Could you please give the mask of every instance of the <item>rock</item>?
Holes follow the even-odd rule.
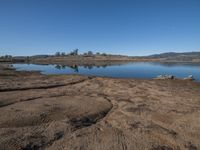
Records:
[[[155,78],[157,79],[172,79],[176,78],[172,75],[160,75]]]
[[[186,80],[191,80],[191,81],[195,80],[193,76],[194,75],[190,75],[187,77],[183,79]]]
[[[171,75],[160,75],[155,78],[156,79],[175,79],[175,76]],[[183,79],[183,80],[187,80],[191,81],[195,80],[193,76],[194,75],[189,75],[188,77],[184,78]]]

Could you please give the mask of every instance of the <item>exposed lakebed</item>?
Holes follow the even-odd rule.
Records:
[[[0,149],[18,150],[33,149],[41,149],[50,150],[59,149],[72,150],[77,149],[108,150],[130,150],[134,149],[141,150],[156,150],[160,149],[173,150],[191,149],[196,150],[200,149],[199,138],[200,140],[200,105],[199,101],[200,97],[200,82],[185,82],[181,80],[142,80],[132,79],[91,77],[78,75],[52,75],[48,76],[35,72],[19,71],[9,68],[10,65],[0,64],[0,140]],[[33,65],[24,65],[31,70]],[[70,69],[66,66],[66,70]],[[55,66],[58,68],[62,66]]]
[[[188,63],[161,63],[155,62],[157,63],[151,62],[133,62],[135,63],[130,63],[118,65],[113,65],[95,66],[91,65],[81,66],[75,65],[75,64],[70,66],[68,65],[55,65],[51,64],[47,65],[31,64],[13,64],[13,67],[17,69],[15,70],[35,71],[39,71],[43,74],[79,74],[83,75],[102,76],[106,77],[127,78],[132,78],[149,79],[153,78],[159,75],[161,75],[168,74],[173,75],[179,78],[183,78],[189,76],[189,75],[193,75],[196,80],[200,81],[200,64]]]

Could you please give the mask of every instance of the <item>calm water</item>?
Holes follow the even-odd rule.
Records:
[[[200,64],[180,64],[170,63],[166,64],[160,63],[138,62],[136,63],[130,63],[121,65],[105,66],[98,67],[96,66],[78,66],[74,65],[74,66],[52,65],[46,65],[24,64],[13,64],[13,65],[17,70],[36,71],[34,70],[40,71],[44,74],[79,74],[88,75],[103,76],[107,77],[128,78],[153,78],[159,75],[169,74],[174,75],[177,77],[182,78],[186,77],[189,75],[193,75],[195,79],[200,81]]]

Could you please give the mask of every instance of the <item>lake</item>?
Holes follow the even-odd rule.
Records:
[[[184,63],[163,63],[143,62],[136,62],[132,63],[129,63],[120,65],[102,66],[80,66],[74,65],[70,66],[60,65],[47,65],[25,64],[13,64],[13,67],[20,71],[22,70],[29,71],[41,71],[42,74],[78,74],[85,75],[100,76],[106,77],[127,78],[132,78],[149,79],[154,78],[159,75],[169,74],[177,77],[182,78],[186,77],[190,75],[193,75],[196,80],[200,81],[200,64]]]

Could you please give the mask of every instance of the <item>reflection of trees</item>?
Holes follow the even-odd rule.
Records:
[[[61,68],[64,69],[67,67],[65,65],[61,65]]]
[[[55,68],[60,70],[61,68],[62,70],[62,66],[60,65],[56,65]]]
[[[105,65],[98,65],[93,64],[89,65],[83,65],[84,68],[89,69],[93,69],[94,67],[98,68],[103,67],[101,68],[105,68],[109,65],[103,64]]]
[[[55,68],[61,70],[62,69],[66,69],[66,67],[68,67],[74,70],[74,72],[79,72],[78,67],[77,65],[68,66],[66,65],[56,65]]]
[[[88,65],[88,69],[91,69],[89,70],[93,69],[93,65]]]
[[[104,68],[108,67],[107,66],[106,64],[101,66]]]
[[[79,72],[78,67],[78,65],[77,65],[68,66],[74,70],[74,72]]]
[[[94,66],[97,66],[95,65],[84,65],[82,66],[86,69],[93,69]]]
[[[77,64],[69,65],[59,65],[59,64],[55,66],[55,68],[60,70],[65,69],[68,67],[69,68],[73,69],[75,73],[76,72],[79,72],[79,66]],[[87,65],[89,64],[85,65],[87,64],[83,65],[80,65],[86,69],[89,69],[90,70],[94,68],[94,67],[101,68],[99,67],[105,68],[108,66],[106,64],[102,65],[97,65],[93,64]]]

